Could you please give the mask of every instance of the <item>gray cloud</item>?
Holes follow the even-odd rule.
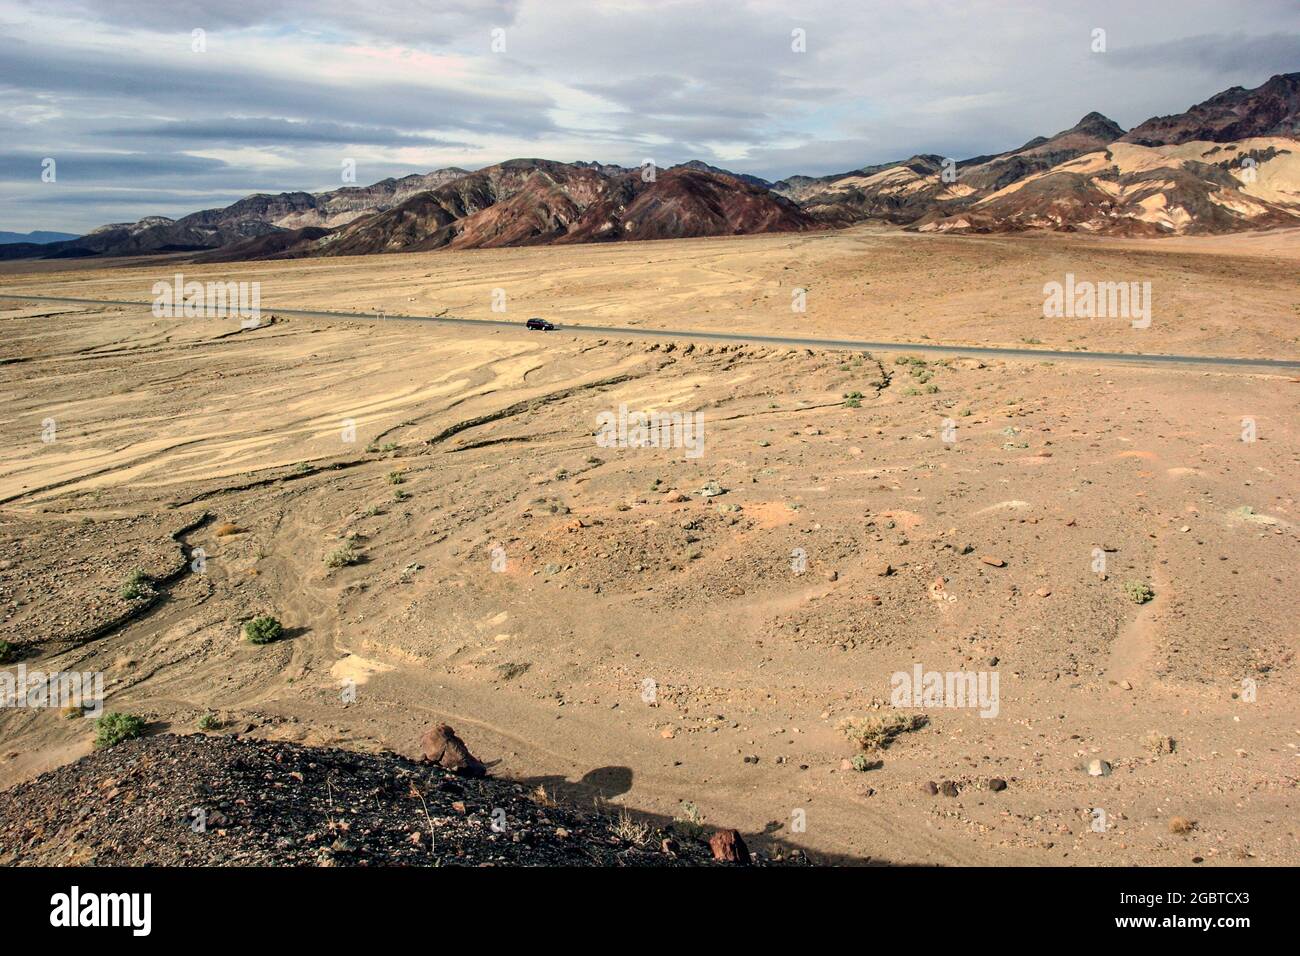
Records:
[[[300,121],[271,117],[240,117],[170,121],[148,126],[116,126],[99,130],[94,135],[121,142],[139,139],[167,140],[179,149],[211,143],[267,145],[296,144],[423,146],[465,147],[470,144],[437,137],[403,132],[392,127],[380,127],[315,120]]]
[[[1252,71],[1273,74],[1300,70],[1300,33],[1274,33],[1256,36],[1235,33],[1228,35],[1198,35],[1156,43],[1116,48],[1106,63],[1123,69],[1156,71],[1183,70],[1229,77],[1239,74],[1246,65]]]

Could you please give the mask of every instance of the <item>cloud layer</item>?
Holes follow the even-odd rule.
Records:
[[[107,222],[190,212],[259,191],[336,188],[343,159],[354,159],[359,183],[451,165],[472,168],[520,156],[637,164],[647,157],[665,165],[693,158],[767,178],[840,171],[924,152],[963,157],[1002,150],[1073,125],[1085,113],[1098,109],[1128,128],[1151,116],[1176,112],[1231,85],[1256,86],[1274,73],[1300,70],[1300,8],[1291,0],[1258,0],[1240,6],[1190,0],[1064,4],[1051,0],[808,0],[783,4],[769,0],[445,0],[426,2],[151,0],[0,0],[0,229],[84,231]],[[42,159],[57,160],[57,180],[41,181]],[[1106,53],[1093,53],[1093,30],[1106,30]]]

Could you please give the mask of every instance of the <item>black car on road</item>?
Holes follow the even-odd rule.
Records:
[[[528,318],[526,325],[526,329],[533,330],[550,331],[555,329],[555,326],[550,322],[538,317]]]

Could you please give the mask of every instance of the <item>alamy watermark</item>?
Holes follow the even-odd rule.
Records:
[[[982,718],[996,717],[1000,711],[998,671],[958,672],[925,671],[920,663],[916,663],[911,671],[896,671],[891,677],[891,705],[897,708],[978,708]]]
[[[150,292],[154,296],[151,313],[157,318],[240,318],[242,328],[256,328],[261,323],[260,282],[211,282],[185,281],[183,274],[177,273],[171,283],[161,281],[154,283]]]
[[[1077,281],[1073,273],[1066,273],[1065,282],[1050,281],[1044,285],[1043,317],[1049,318],[1121,318],[1130,320],[1134,329],[1145,329],[1151,326],[1151,282],[1105,282]]]
[[[597,416],[596,444],[602,448],[681,448],[685,450],[685,456],[692,459],[701,457],[704,450],[705,428],[703,412],[660,412],[628,411],[627,404],[620,404],[617,411],[602,411]]]
[[[99,717],[103,710],[103,672],[60,672],[28,671],[25,664],[18,664],[15,672],[0,669],[0,708],[80,708],[84,717]]]

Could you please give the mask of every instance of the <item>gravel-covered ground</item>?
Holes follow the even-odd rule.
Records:
[[[255,866],[484,865],[717,866],[704,834],[659,831],[618,814],[564,808],[514,782],[492,779],[468,779],[391,754],[369,754],[228,736],[166,734],[124,742],[0,793],[0,862],[9,865],[251,865]]]

